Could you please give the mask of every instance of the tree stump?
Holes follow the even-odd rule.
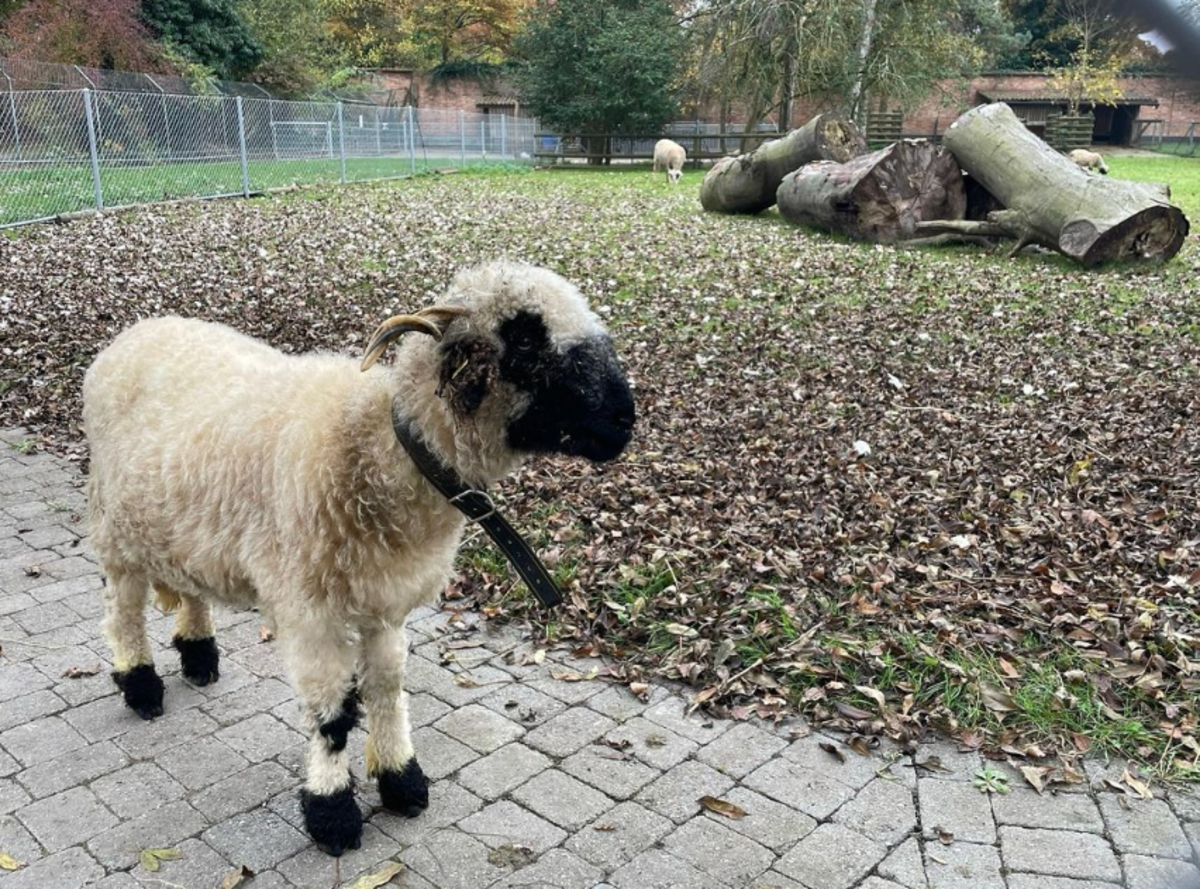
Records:
[[[828,112],[815,116],[803,126],[778,139],[768,141],[752,152],[734,157],[723,158],[709,170],[701,186],[700,199],[704,210],[720,212],[754,214],[775,204],[777,190],[784,176],[810,162],[817,160],[845,161],[866,151],[866,143],[857,126],[839,113]]]
[[[919,221],[931,219],[962,219],[966,209],[966,194],[959,165],[950,153],[926,140],[903,140],[878,151],[840,163],[825,161],[814,162],[785,177],[777,192],[780,213],[792,221],[870,241],[891,243],[914,237]]]
[[[1090,175],[1026,129],[1007,105],[998,103],[971,109],[952,124],[943,137],[943,144],[954,154],[962,168],[1005,208],[988,212],[986,222],[961,221],[955,217],[920,224],[921,234],[955,234],[1010,237],[1018,240],[1013,254],[1028,243],[1044,245],[1089,267],[1120,260],[1168,260],[1179,251],[1189,230],[1188,221],[1180,209],[1171,205],[1160,186]]]

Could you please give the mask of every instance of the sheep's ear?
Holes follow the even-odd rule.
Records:
[[[437,395],[445,398],[459,417],[468,417],[480,408],[490,389],[497,369],[498,348],[487,340],[477,337],[468,337],[456,341],[444,347]]]
[[[395,316],[382,323],[373,334],[369,342],[360,367],[360,371],[366,371],[377,362],[392,341],[407,332],[414,331],[425,333],[440,341],[450,323],[455,319],[469,313],[468,309],[462,307],[434,306],[420,311],[414,315],[401,315]]]

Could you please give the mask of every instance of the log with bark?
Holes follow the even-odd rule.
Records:
[[[1015,238],[1014,254],[1027,244],[1038,244],[1057,251],[1085,265],[1094,266],[1113,261],[1143,259],[1168,260],[1181,248],[1190,226],[1181,209],[1171,205],[1162,186],[1088,174],[1028,130],[1005,103],[976,107],[958,118],[944,134],[944,143],[967,173],[992,195],[1004,209],[988,211],[986,221],[965,221],[953,216],[920,224],[917,229],[924,235],[958,235]]]
[[[786,176],[777,193],[780,212],[789,220],[818,228],[840,232],[861,240],[891,243],[912,238],[923,219],[962,219],[966,208],[966,197],[961,170],[951,153],[926,140],[902,140],[883,149],[842,163],[816,161]]]
[[[818,160],[844,161],[866,152],[866,142],[861,132],[853,122],[836,112],[828,112],[815,116],[803,126],[778,139],[768,141],[752,152],[722,159],[710,169],[701,186],[700,199],[704,210],[731,213],[757,213],[775,204],[777,190],[784,176],[810,162]]]

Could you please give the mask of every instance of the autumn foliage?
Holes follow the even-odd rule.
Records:
[[[32,0],[13,12],[3,26],[4,41],[12,48],[6,53],[11,57],[33,60],[45,60],[78,65],[135,70],[158,71],[166,69],[162,54],[151,33],[140,20],[138,0]]]

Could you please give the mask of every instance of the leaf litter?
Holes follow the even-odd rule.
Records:
[[[456,591],[491,619],[534,619],[549,646],[589,645],[616,663],[609,677],[639,690],[656,674],[711,691],[702,706],[715,715],[777,719],[800,709],[814,724],[908,741],[935,727],[997,754],[1036,746],[1049,755],[1100,749],[1195,776],[1200,678],[1200,422],[1200,254],[1195,237],[1168,267],[1087,272],[1045,259],[1008,261],[957,250],[912,251],[845,243],[778,222],[701,214],[687,189],[664,190],[641,175],[463,176],[164,208],[22,231],[0,246],[0,423],[26,427],[31,442],[87,465],[79,414],[81,378],[95,352],[140,317],[174,313],[228,323],[291,353],[328,348],[353,355],[382,316],[428,304],[464,264],[504,255],[546,265],[578,283],[612,331],[636,391],[640,414],[634,444],[619,462],[598,467],[560,459],[536,460],[501,487],[504,501],[566,583],[568,600],[550,624],[503,564],[466,550]]]

